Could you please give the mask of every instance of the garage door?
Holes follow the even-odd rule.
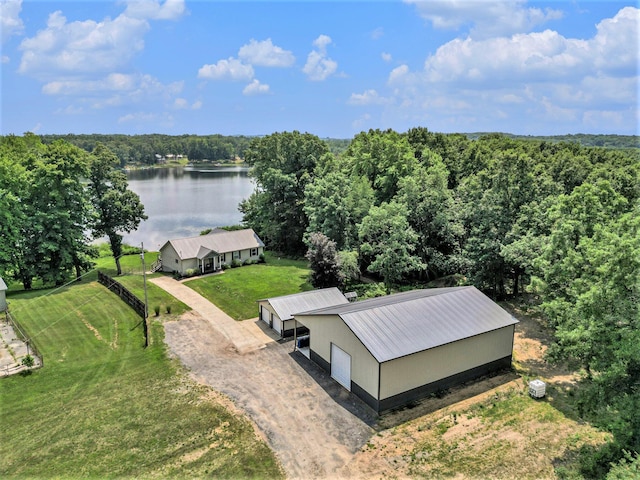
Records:
[[[351,356],[346,352],[336,345],[332,343],[331,348],[331,375],[334,379],[348,390],[350,391],[351,381]]]
[[[263,321],[269,325],[270,323],[270,311],[266,308],[263,305],[261,308],[261,316]]]

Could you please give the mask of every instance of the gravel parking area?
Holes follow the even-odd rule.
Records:
[[[187,312],[180,320],[165,322],[165,340],[171,352],[189,369],[196,380],[228,396],[254,422],[282,463],[288,478],[294,479],[323,478],[359,478],[359,472],[350,472],[348,464],[372,435],[376,416],[365,404],[342,388],[324,372],[298,352],[293,352],[293,341],[278,343],[257,319],[241,322],[242,328],[261,329],[266,340],[265,347],[241,355],[227,337],[217,330],[214,324],[196,312]]]

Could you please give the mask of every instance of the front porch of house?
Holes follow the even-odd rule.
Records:
[[[220,254],[217,252],[210,250],[207,252],[199,252],[205,254],[201,256],[200,253],[197,258],[198,264],[198,269],[201,274],[211,273],[217,271],[221,269],[223,264],[226,263],[226,254]],[[201,250],[205,250],[202,247]]]

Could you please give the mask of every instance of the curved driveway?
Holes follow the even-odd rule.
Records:
[[[350,470],[348,465],[356,452],[371,438],[375,416],[361,401],[348,393],[326,374],[298,352],[292,352],[293,341],[279,343],[271,331],[256,319],[236,322],[214,305],[196,292],[169,277],[157,277],[151,281],[191,307],[194,311],[184,315],[180,321],[165,322],[165,340],[173,354],[179,358],[197,380],[227,395],[252,419],[280,460],[288,478],[357,478],[359,474]]]

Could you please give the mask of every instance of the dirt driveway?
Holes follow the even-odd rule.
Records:
[[[326,374],[298,352],[292,352],[293,342],[279,343],[271,339],[264,348],[240,355],[229,340],[215,328],[213,324],[195,312],[187,312],[180,320],[165,322],[165,340],[173,354],[189,369],[196,380],[226,394],[257,426],[282,463],[288,479],[359,477],[358,472],[350,472],[347,465],[373,434],[371,426],[375,420],[372,411],[356,398],[350,395]],[[255,320],[248,320],[241,323],[252,323],[251,328],[264,328]]]

